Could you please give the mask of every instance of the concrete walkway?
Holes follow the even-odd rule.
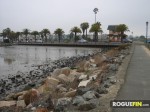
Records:
[[[150,51],[142,45],[135,45],[134,52],[128,67],[126,76],[124,85],[122,87],[119,92],[117,97],[116,100],[150,100]],[[150,112],[150,108],[116,108],[111,111],[115,112]]]

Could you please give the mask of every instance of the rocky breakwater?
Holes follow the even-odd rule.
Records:
[[[106,52],[104,53],[106,54],[98,53],[96,54],[91,56],[87,59],[79,61],[74,69],[72,68],[67,67],[59,68],[55,69],[53,72],[48,74],[48,75],[40,86],[24,91],[8,95],[8,96],[4,99],[8,101],[0,101],[0,111],[9,112],[9,111],[13,112],[17,111],[26,112],[47,112],[52,111],[50,112],[81,111],[88,111],[97,108],[100,104],[100,99],[98,98],[102,97],[102,94],[107,94],[108,92],[107,88],[108,89],[109,87],[117,82],[117,79],[115,75],[124,58],[129,54],[129,47],[127,46],[121,46],[123,47],[115,48]]]
[[[18,92],[25,90],[31,89],[31,88],[40,86],[43,82],[44,79],[52,73],[55,69],[59,69],[65,67],[74,68],[76,63],[79,61],[84,60],[88,60],[89,58],[97,53],[102,52],[101,50],[95,53],[87,55],[88,56],[78,56],[68,57],[53,61],[50,60],[49,62],[39,65],[31,65],[31,70],[24,73],[20,71],[19,71],[15,74],[10,74],[4,78],[2,80],[0,77],[0,100],[5,99],[3,98],[11,93]]]

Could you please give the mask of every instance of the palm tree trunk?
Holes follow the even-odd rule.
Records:
[[[86,30],[86,40],[87,38],[87,28]]]
[[[35,36],[35,43],[36,41],[36,34]]]
[[[58,35],[59,41],[60,44],[60,35]]]
[[[75,33],[75,43],[76,41],[76,31]]]
[[[84,36],[85,30],[83,30],[83,39],[85,39],[85,34]]]
[[[124,32],[121,32],[121,42],[123,42],[123,38]]]

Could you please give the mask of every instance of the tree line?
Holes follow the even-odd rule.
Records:
[[[9,38],[12,43],[15,39],[15,41],[19,41],[19,37],[20,35],[24,35],[26,37],[24,37],[27,43],[28,39],[28,36],[29,34],[34,36],[35,42],[37,41],[37,37],[38,35],[41,36],[42,40],[43,40],[44,38],[46,43],[47,41],[48,36],[47,38],[48,33],[50,35],[51,33],[49,29],[46,29],[46,28],[39,32],[37,31],[32,31],[28,29],[23,29],[22,32],[15,32],[10,29],[11,28],[7,28],[2,31],[1,36],[3,36],[3,38],[8,37],[8,40]],[[87,40],[88,36],[87,38],[87,31],[89,27],[89,23],[88,22],[84,22],[80,24],[80,27],[76,26],[72,28],[71,28],[70,32],[74,34],[74,42],[75,42],[80,39],[77,37],[78,33],[82,33],[82,38],[86,40]],[[98,33],[102,33],[103,32],[101,27],[101,23],[99,22],[95,22],[97,23],[92,24],[89,30],[90,33],[93,33],[93,41],[97,42],[98,40]],[[122,38],[124,38],[124,32],[128,30],[128,28],[125,24],[121,24],[117,26],[117,32],[121,32]],[[57,28],[54,32],[55,35],[58,35],[58,41],[60,42],[62,38],[62,36],[65,32],[61,28]]]

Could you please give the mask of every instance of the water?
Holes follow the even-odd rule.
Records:
[[[92,53],[97,50],[99,49],[95,48],[87,48],[69,47],[54,47],[46,46],[48,47],[42,46],[10,46],[6,47],[0,47],[0,78],[7,77],[10,73],[11,75],[17,73],[17,71],[26,72],[27,72],[32,69],[32,65],[38,65],[49,62],[50,61],[56,60],[64,57],[68,57],[80,55],[87,55]]]

